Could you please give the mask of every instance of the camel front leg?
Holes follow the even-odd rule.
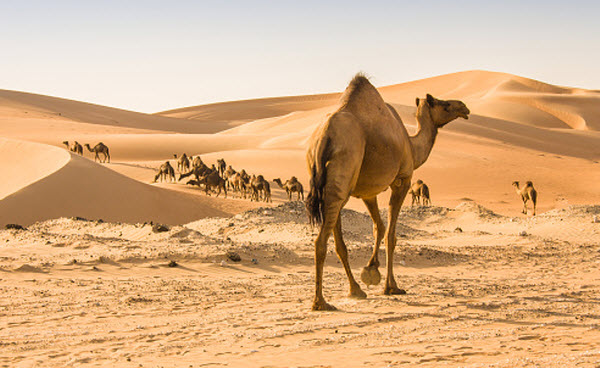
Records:
[[[363,299],[367,297],[366,293],[362,291],[359,285],[354,278],[352,273],[348,259],[348,253],[347,248],[343,240],[342,234],[341,221],[341,216],[339,216],[335,226],[334,231],[334,237],[336,248],[336,252],[339,258],[342,263],[348,278],[350,289],[349,296],[351,297]]]
[[[378,254],[381,242],[384,236],[386,227],[381,218],[376,197],[364,199],[363,200],[373,221],[373,233],[375,241],[372,255],[366,267],[364,267],[361,273],[361,278],[364,283],[368,285],[376,285],[381,281],[381,276],[378,268],[380,264],[378,258]]]
[[[394,251],[396,244],[396,225],[400,209],[410,187],[410,178],[404,178],[399,186],[391,186],[392,192],[389,204],[388,218],[388,227],[385,240],[386,244],[386,257],[387,275],[384,290],[384,295],[397,295],[406,294],[406,291],[397,287],[393,272],[393,261]]]
[[[524,199],[523,202],[523,211],[522,213],[527,215],[527,199]]]

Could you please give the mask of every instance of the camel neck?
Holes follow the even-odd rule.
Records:
[[[429,109],[424,107],[419,107],[416,115],[417,123],[417,133],[413,136],[410,137],[410,141],[413,155],[414,169],[416,169],[422,165],[427,159],[433,147],[437,134],[438,130],[431,117]]]

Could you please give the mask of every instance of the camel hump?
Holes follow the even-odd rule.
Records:
[[[359,73],[353,78],[344,92],[340,100],[342,107],[350,111],[358,117],[370,121],[378,120],[383,117],[390,114],[383,99],[377,90],[363,74]]]
[[[527,181],[526,183],[526,187],[533,187],[533,185],[532,181]]]

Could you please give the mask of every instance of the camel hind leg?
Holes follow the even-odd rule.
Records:
[[[315,241],[315,296],[312,308],[313,311],[319,311],[336,310],[336,308],[325,301],[323,294],[323,270],[327,252],[327,242],[336,224],[340,212],[344,202],[342,201],[337,201],[334,203],[328,203],[324,204],[324,216],[319,233]]]
[[[342,236],[341,215],[339,215],[336,224],[333,231],[334,235],[336,250],[338,257],[342,263],[348,278],[350,289],[349,296],[362,299],[366,298],[366,292],[362,291],[359,285],[356,281],[352,273],[350,265],[348,259],[348,253],[347,248]]]

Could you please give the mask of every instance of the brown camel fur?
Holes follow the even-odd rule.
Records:
[[[76,141],[72,142],[74,143],[70,145],[68,141],[63,141],[62,143],[68,147],[66,148],[70,151],[83,156],[83,146]]]
[[[271,202],[271,195],[270,186],[269,182],[264,179],[263,175],[254,176],[253,174],[250,184],[252,190],[251,199],[252,200],[258,201]]]
[[[525,186],[521,190],[519,187],[519,181],[515,181],[511,184],[514,186],[517,193],[521,198],[523,202],[523,208],[522,213],[527,215],[527,203],[530,199],[533,204],[533,216],[537,215],[536,214],[537,198],[537,191],[535,190],[531,181],[527,181]]]
[[[89,151],[95,153],[94,161],[98,160],[98,161],[102,163],[106,162],[110,163],[110,157],[109,150],[107,146],[101,142],[100,142],[92,148],[86,142],[85,146]],[[104,157],[104,160],[101,160],[99,156],[100,152]]]
[[[417,180],[416,182],[411,185],[410,192],[412,196],[412,202],[411,207],[415,205],[415,202],[417,205],[421,205],[421,202],[424,206],[431,205],[429,190],[428,186],[421,180]]]
[[[350,296],[360,298],[367,297],[353,277],[348,260],[348,252],[342,237],[342,228],[340,213],[350,196],[362,198],[374,222],[375,245],[372,256],[362,273],[362,280],[368,284],[378,283],[380,279],[378,253],[381,240],[385,237],[387,268],[387,275],[383,292],[387,295],[407,293],[398,287],[393,275],[393,254],[396,243],[395,231],[400,208],[410,187],[413,171],[424,163],[429,156],[439,129],[451,121],[459,117],[467,119],[470,112],[463,102],[438,100],[428,94],[426,99],[416,99],[418,131],[415,136],[410,137],[395,109],[385,103],[379,93],[363,75],[356,75],[341,97],[340,107],[322,124],[315,131],[311,137],[307,154],[307,160],[310,176],[310,189],[306,203],[310,221],[321,226],[315,242],[315,295],[312,310],[335,310],[333,306],[324,301],[322,284],[324,263],[327,252],[327,241],[333,231],[337,253],[345,269],[350,285]],[[376,196],[389,187],[391,191],[387,230],[384,236],[385,226],[380,217]]]
[[[205,187],[205,193],[210,196],[210,190],[214,190],[214,188],[218,188],[217,194],[217,198],[221,193],[223,191],[226,199],[227,197],[227,189],[225,185],[225,179],[221,178],[217,171],[211,171],[197,180],[197,185],[203,184]]]
[[[156,181],[160,178],[161,181],[165,180],[166,181],[175,181],[175,175],[174,170],[169,161],[167,161],[161,165],[158,170],[158,172],[155,177],[153,181],[154,182],[158,182]]]
[[[273,182],[277,183],[279,187],[285,190],[289,201],[292,201],[292,196],[295,191],[297,194],[297,200],[304,199],[304,192],[302,184],[299,182],[295,176],[290,177],[292,178],[283,183],[282,184],[281,179],[278,178],[273,180]]]

